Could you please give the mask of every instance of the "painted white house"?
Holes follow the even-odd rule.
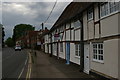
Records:
[[[80,70],[86,72],[84,73],[90,74],[94,73],[98,75],[103,76],[107,78],[111,78],[120,79],[120,56],[119,52],[120,50],[119,48],[120,34],[119,30],[120,26],[120,20],[119,22],[120,16],[120,2],[107,2],[103,3],[99,2],[93,3],[95,2],[73,2],[68,5],[59,18],[50,30],[50,31],[45,37],[45,39],[48,41],[44,43],[47,44],[45,48],[45,52],[49,53],[52,55],[57,56],[58,59],[61,58],[66,60],[66,64],[70,64],[70,62],[80,65]]]
[[[109,2],[107,3],[96,3],[88,8],[88,10],[85,10],[83,13],[83,20],[84,44],[84,71],[88,73],[91,72],[93,72],[101,75],[107,77],[111,78],[115,78],[118,79],[118,71],[120,71],[118,64],[118,59],[120,58],[118,50],[119,49],[118,44],[120,44],[119,42],[120,38],[120,34],[119,29],[120,25],[118,25],[119,21],[120,11],[120,2]]]

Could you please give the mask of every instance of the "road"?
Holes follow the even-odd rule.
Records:
[[[16,78],[17,79],[21,77],[22,72],[25,72],[23,71],[25,67],[27,64],[28,58],[27,51],[25,50],[20,51],[16,51],[12,48],[4,48],[2,54],[2,77],[5,78]],[[23,75],[24,77],[25,79],[25,75]]]

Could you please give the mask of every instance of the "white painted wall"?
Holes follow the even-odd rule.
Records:
[[[89,35],[89,39],[93,39],[94,37],[94,24],[93,20],[89,20],[91,21],[88,21],[88,27],[87,25],[89,34],[87,35]]]
[[[93,58],[92,45],[90,45],[91,51],[90,50],[90,54],[91,58],[90,56],[91,60],[90,62],[91,66],[91,70],[92,69],[96,71],[100,72],[109,76],[111,76],[115,78],[118,78],[118,39],[112,39],[110,40],[104,41],[104,52],[103,50],[104,54],[104,63],[102,63],[96,62],[92,60]]]
[[[101,34],[102,32],[101,36],[103,37],[108,36],[117,35],[118,33],[118,22],[119,24],[118,18],[118,14],[113,14],[115,15],[112,15],[101,20],[101,32],[102,30]]]
[[[67,30],[66,33],[66,40],[69,41],[70,41],[70,30]]]
[[[45,53],[48,53],[48,48],[46,43],[45,46]]]
[[[59,44],[59,57],[63,59],[65,59],[65,47],[63,42],[63,52],[60,52],[60,42]]]
[[[53,45],[53,55],[56,56],[57,56],[57,44],[55,42]]]
[[[87,12],[85,12],[87,11],[83,12],[83,28],[84,36],[84,40],[88,40],[89,34],[88,28],[87,25]]]
[[[49,43],[49,53],[51,53],[51,45]]]
[[[75,41],[80,41],[81,39],[81,35],[80,37],[81,33],[80,29],[76,30],[75,31]]]
[[[80,58],[75,56],[75,44],[74,43],[70,43],[70,61],[79,65],[80,65]]]

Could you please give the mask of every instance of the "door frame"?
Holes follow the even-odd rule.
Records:
[[[85,43],[84,45],[84,72],[88,74],[89,74],[90,68],[90,44],[89,43]],[[86,62],[85,61],[89,61],[87,63],[88,68],[87,66],[87,70],[85,70],[85,68],[86,64],[85,66]],[[86,45],[88,49],[88,51],[85,51],[86,50]],[[86,52],[88,53],[86,54],[85,52]]]
[[[70,64],[70,42],[66,42],[66,64]]]

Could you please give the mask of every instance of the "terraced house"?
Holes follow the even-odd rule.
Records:
[[[105,3],[97,2],[73,2],[68,5],[59,18],[50,30],[48,34],[46,34],[47,36],[47,38],[46,38],[48,42],[46,42],[48,47],[45,47],[45,52],[55,56],[57,56],[58,59],[61,58],[66,60],[66,64],[70,64],[70,62],[80,65],[80,71],[83,71],[88,74],[95,74],[106,77],[107,78],[111,78],[120,79],[119,74],[120,76],[120,55],[119,48],[120,34],[119,30],[120,26],[119,24],[120,10],[120,2],[103,2]]]

